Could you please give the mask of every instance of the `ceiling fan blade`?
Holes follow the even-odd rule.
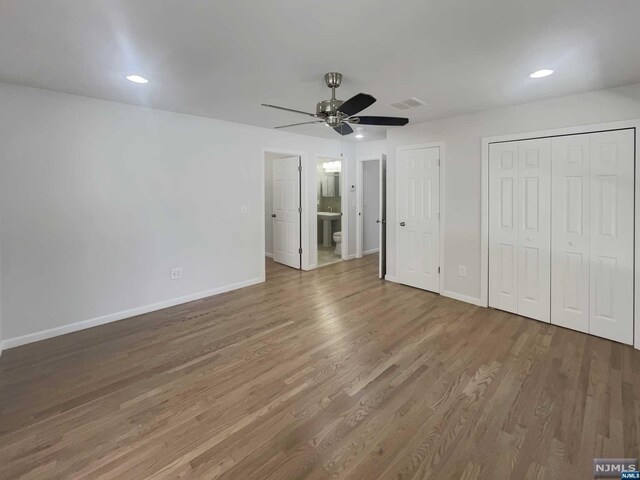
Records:
[[[403,126],[409,123],[408,118],[395,117],[377,116],[358,116],[347,119],[347,120],[362,125],[367,125],[390,126]]]
[[[309,116],[316,118],[322,118],[317,115],[312,113],[297,110],[279,106],[268,104],[260,104],[263,106],[267,107],[295,113],[297,113]]]
[[[339,107],[339,111],[343,113],[348,116],[354,115],[370,106],[377,101],[375,98],[368,94],[360,93],[346,101]]]
[[[324,123],[324,120],[315,120],[317,121],[304,122],[291,124],[273,127],[276,129],[278,129],[290,127],[301,125],[313,124]]]
[[[343,136],[349,135],[349,134],[353,133],[353,130],[351,126],[345,123],[343,123],[339,126],[334,128],[334,130]]]

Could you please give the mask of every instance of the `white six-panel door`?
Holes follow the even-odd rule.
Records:
[[[623,130],[590,134],[590,261],[591,265],[590,282],[590,333],[617,341],[629,344],[633,343],[633,294],[634,192],[634,136],[632,130]]]
[[[272,216],[274,225],[273,234],[274,261],[296,268],[300,268],[300,201],[300,178],[299,171],[300,157],[289,157],[274,160],[273,169],[273,204],[274,212]]]
[[[489,183],[489,212],[490,234],[489,257],[489,306],[514,313],[518,312],[518,208],[517,204],[518,192],[518,146],[516,142],[490,144],[489,170],[490,174]]]
[[[554,324],[584,332],[589,332],[589,262],[590,229],[589,224],[590,185],[589,134],[557,137],[552,140],[552,202],[553,206],[552,219],[552,274],[551,319]]]
[[[440,234],[439,216],[440,210],[439,193],[439,167],[440,151],[439,147],[425,148],[399,151],[397,162],[398,182],[398,237],[397,242],[398,282],[430,291],[439,292],[439,263],[440,251],[439,238]]]

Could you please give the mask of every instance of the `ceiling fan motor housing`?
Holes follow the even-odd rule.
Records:
[[[338,100],[334,98],[334,99],[325,100],[318,103],[316,109],[316,114],[324,116],[336,113],[341,105],[344,103],[342,100]]]

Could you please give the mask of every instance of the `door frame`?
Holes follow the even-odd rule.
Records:
[[[364,234],[363,223],[364,218],[362,214],[363,213],[364,199],[364,184],[363,173],[364,163],[367,162],[377,161],[379,166],[382,161],[382,154],[378,157],[369,157],[358,159],[356,161],[356,187],[357,191],[356,200],[356,258],[361,258],[364,256],[363,247]],[[380,212],[378,212],[378,216],[380,216]]]
[[[309,236],[309,218],[308,205],[305,205],[305,200],[308,189],[308,180],[305,171],[307,167],[308,159],[308,153],[301,151],[293,151],[286,149],[274,147],[262,147],[260,151],[260,163],[259,167],[261,182],[261,197],[260,201],[261,235],[262,247],[261,245],[262,258],[266,257],[265,239],[266,233],[266,224],[264,220],[264,216],[266,205],[265,199],[266,191],[265,185],[266,177],[266,153],[273,153],[285,155],[293,157],[299,157],[302,168],[302,173],[300,177],[300,199],[302,210],[300,228],[301,226],[300,245],[302,249],[301,270],[309,270],[314,267],[310,267]],[[264,261],[262,263],[262,281],[266,280],[266,265]]]
[[[446,157],[445,142],[428,142],[430,143],[413,144],[397,146],[396,149],[394,162],[395,174],[395,189],[396,193],[395,210],[395,239],[396,259],[398,258],[399,236],[399,199],[400,191],[398,183],[398,177],[399,165],[398,158],[401,151],[413,150],[438,147],[440,151],[439,180],[439,241],[440,245],[439,258],[440,275],[439,276],[439,291],[435,293],[455,298],[453,294],[448,293],[445,289],[445,270],[444,266],[445,252],[444,234],[445,214],[445,179]],[[396,270],[396,279],[399,276]],[[388,222],[386,227],[389,228]]]
[[[309,182],[314,188],[310,190],[314,197],[314,201],[310,203],[308,223],[306,229],[309,234],[309,238],[313,239],[311,250],[313,250],[312,257],[315,261],[308,269],[313,269],[318,268],[318,260],[317,241],[318,233],[317,228],[317,165],[319,160],[341,161],[341,208],[342,212],[341,223],[342,240],[341,249],[341,260],[348,260],[349,222],[349,198],[350,194],[348,170],[349,170],[349,163],[348,158],[344,156],[340,158],[322,155],[315,155],[315,161],[313,168],[309,168],[309,174],[305,176]],[[316,221],[311,221],[311,218],[316,219]]]
[[[584,134],[626,129],[633,129],[635,140],[635,175],[634,252],[634,345],[636,349],[640,349],[640,321],[635,321],[640,318],[640,286],[638,280],[640,276],[640,179],[637,166],[640,152],[640,119],[629,120],[567,127],[494,136],[481,137],[481,231],[480,298],[478,304],[488,308],[489,264],[489,226],[488,222],[489,208],[489,191],[488,186],[489,164],[489,145],[492,143],[518,141],[531,139]]]

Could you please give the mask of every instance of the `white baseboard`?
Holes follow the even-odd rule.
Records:
[[[273,258],[273,253],[267,252],[265,252],[265,256],[269,258]]]
[[[447,297],[464,302],[483,307],[485,306],[480,298],[474,297],[469,296],[446,290],[441,293],[441,295]]]
[[[85,329],[121,320],[143,314],[186,303],[219,294],[261,283],[266,280],[262,277],[258,277],[246,281],[228,285],[205,291],[152,304],[134,308],[58,327],[16,337],[7,339],[3,341],[0,349],[7,349]]]
[[[347,256],[346,259],[347,260],[355,259],[356,258],[356,254],[351,254]]]
[[[380,252],[379,251],[379,248],[373,248],[375,249],[368,250],[363,252],[363,255],[367,255]]]
[[[385,280],[388,281],[396,283],[398,283],[398,281],[396,277],[391,275],[386,274],[385,276]]]

